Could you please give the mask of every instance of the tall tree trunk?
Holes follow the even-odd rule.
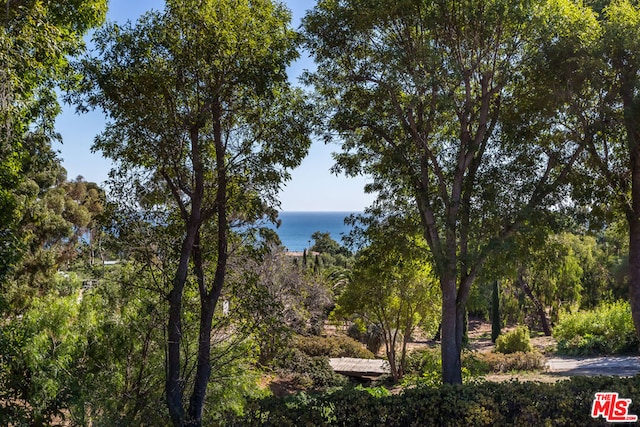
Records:
[[[187,233],[183,241],[179,263],[173,281],[173,286],[168,296],[169,304],[168,338],[167,347],[167,369],[165,389],[169,413],[174,426],[182,426],[184,418],[184,408],[182,402],[182,392],[183,382],[181,376],[180,350],[182,335],[181,315],[183,290],[187,275],[189,262],[198,228],[199,221],[191,221],[187,229]]]
[[[182,245],[180,258],[173,284],[173,288],[169,294],[169,313],[168,336],[166,392],[169,412],[174,426],[181,427],[185,425],[185,412],[182,397],[184,389],[184,380],[181,376],[181,365],[180,356],[182,333],[181,317],[182,311],[182,298],[188,272],[189,264],[203,219],[202,207],[204,198],[204,169],[201,157],[199,141],[199,130],[197,123],[190,131],[191,152],[193,167],[193,177],[195,184],[195,189],[191,197],[191,210],[187,217],[186,210],[182,210],[186,220],[186,235]]]
[[[211,373],[211,335],[214,311],[215,313],[216,302],[211,296],[207,296],[204,300],[201,300],[200,316],[200,324],[198,352],[196,374],[194,386],[192,393],[190,397],[187,421],[184,426],[196,427],[202,425],[202,413],[206,391],[209,381]]]
[[[461,356],[460,358],[463,331],[462,326],[464,314],[459,312],[457,303],[456,280],[456,276],[450,274],[441,278],[442,298],[442,326],[441,343],[442,365],[442,379],[444,383],[451,384],[462,384],[461,367]]]
[[[398,369],[397,361],[396,360],[395,349],[389,347],[391,346],[389,344],[387,347],[387,356],[393,381],[393,383],[397,383],[398,382],[400,377]]]
[[[621,81],[620,92],[624,107],[624,119],[630,163],[631,177],[631,206],[627,208],[626,216],[629,224],[629,294],[632,316],[637,335],[640,337],[640,132],[638,116],[640,112],[640,101],[637,97],[637,69],[625,66],[623,62],[616,62],[616,66],[621,71]]]
[[[495,280],[493,285],[492,296],[492,314],[491,319],[492,323],[491,340],[494,344],[501,333],[501,325],[500,310],[499,303],[500,305],[499,289],[499,285],[497,280]]]
[[[227,183],[226,154],[221,125],[222,109],[218,102],[213,103],[213,118],[214,140],[216,152],[216,174],[217,178],[216,199],[217,227],[217,256],[216,269],[212,287],[209,292],[205,282],[201,255],[199,234],[197,238],[197,244],[194,250],[194,261],[198,278],[201,304],[201,312],[199,338],[198,359],[194,388],[190,398],[187,426],[198,427],[202,425],[202,411],[211,372],[211,336],[213,315],[225,281],[228,255]]]
[[[637,335],[640,336],[640,164],[640,155],[637,154],[631,158],[633,163],[632,172],[632,199],[633,209],[627,213],[627,218],[629,225],[629,294],[632,316]]]

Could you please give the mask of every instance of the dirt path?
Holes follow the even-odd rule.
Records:
[[[640,356],[577,357],[559,356],[552,354],[557,343],[552,337],[539,336],[531,338],[532,346],[545,355],[547,368],[543,371],[534,373],[492,374],[487,376],[487,380],[500,381],[515,379],[523,381],[530,381],[553,382],[573,376],[595,376],[599,375],[610,376],[633,376],[640,373]],[[490,339],[491,327],[490,323],[479,321],[469,321],[469,333],[472,348],[481,352],[489,352],[495,348]]]
[[[564,357],[554,356],[547,358],[548,373],[557,375],[570,376],[586,375],[591,376],[603,375],[610,376],[632,376],[640,373],[640,356],[616,356],[580,358],[576,357]]]

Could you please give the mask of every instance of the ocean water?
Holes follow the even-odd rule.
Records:
[[[325,232],[329,232],[332,238],[343,245],[342,236],[350,232],[352,226],[344,225],[344,219],[355,212],[281,212],[279,216],[282,224],[276,230],[284,247],[291,251],[302,251],[309,248],[313,243],[311,236],[315,231]]]

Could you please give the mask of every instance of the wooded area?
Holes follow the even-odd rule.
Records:
[[[629,309],[634,331],[640,331],[640,4],[635,1],[527,0],[523,1],[319,0],[297,31],[285,6],[274,0],[167,0],[164,11],[148,11],[136,23],[104,23],[108,2],[101,0],[54,2],[6,0],[0,7],[0,424],[154,425],[194,426],[225,423],[251,400],[269,395],[268,378],[285,378],[299,389],[323,390],[346,382],[330,370],[327,357],[385,357],[393,384],[402,383],[413,362],[407,345],[420,333],[439,343],[440,383],[461,384],[469,316],[494,322],[494,342],[505,324],[523,325],[547,335],[571,330],[569,316],[588,310],[610,317]],[[288,256],[271,224],[278,223],[278,193],[304,159],[314,138],[341,144],[333,172],[372,177],[365,191],[378,195],[366,212],[348,218],[354,229],[342,244],[320,230],[310,237],[315,244],[301,256]],[[52,148],[60,96],[80,111],[101,110],[109,121],[91,147],[114,162],[106,188],[79,177],[70,180]],[[621,342],[574,333],[576,346],[638,352],[638,334]],[[302,76],[303,89],[289,81],[287,69],[305,49],[318,67]],[[344,328],[347,335],[327,336],[327,325]],[[93,51],[86,52],[84,38],[92,30]]]

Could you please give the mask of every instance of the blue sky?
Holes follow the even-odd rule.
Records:
[[[339,151],[339,145],[326,145],[320,141],[314,141],[308,156],[299,167],[292,172],[292,180],[288,182],[280,195],[282,211],[361,211],[373,201],[374,196],[363,193],[366,178],[350,178],[332,175],[329,170],[333,163],[332,152]],[[56,122],[57,131],[62,135],[63,145],[55,144],[54,148],[59,151],[70,180],[81,174],[86,180],[101,183],[107,179],[107,175],[112,166],[110,160],[103,158],[100,153],[91,154],[90,149],[95,136],[103,130],[105,121],[103,114],[98,111],[81,115],[76,114],[74,107],[65,105]],[[132,1],[128,0],[111,0],[107,19],[116,22],[134,21],[144,12],[151,9],[163,9],[164,1],[156,0]],[[284,0],[293,13],[293,25],[297,28],[306,10],[315,6],[315,0]],[[314,63],[303,53],[301,59],[290,67],[289,74],[292,81],[297,83],[297,78],[304,69],[313,69]]]

